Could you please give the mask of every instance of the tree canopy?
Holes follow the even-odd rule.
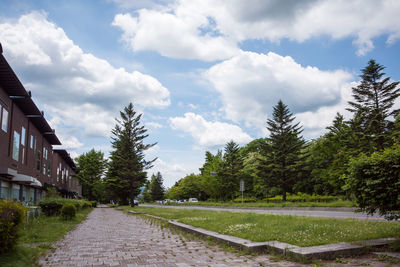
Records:
[[[101,201],[105,198],[104,194],[104,190],[103,177],[105,174],[107,166],[107,161],[104,157],[104,154],[100,151],[96,151],[93,149],[88,152],[81,155],[75,159],[77,166],[77,172],[76,176],[82,184],[82,195],[89,200],[94,200]]]

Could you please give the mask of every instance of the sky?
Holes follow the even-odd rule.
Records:
[[[141,121],[148,131],[145,143],[158,143],[145,153],[148,159],[158,158],[149,173],[161,172],[166,187],[170,187],[178,180],[188,174],[198,172],[204,161],[206,151],[215,152],[231,140],[243,146],[254,139],[268,137],[266,122],[278,101],[282,100],[302,125],[304,139],[311,140],[324,134],[338,111],[348,117],[347,102],[352,100],[351,88],[358,85],[360,72],[372,58],[384,66],[386,75],[395,81],[400,80],[400,25],[399,20],[400,0],[356,0],[285,0],[180,0],[176,1],[114,0],[3,0],[0,12],[0,39],[5,57],[27,90],[31,91],[33,99],[62,142],[61,148],[67,149],[73,158],[94,149],[103,152],[107,158],[111,150],[111,131],[115,126],[120,111],[132,101],[138,114],[143,114]],[[400,108],[400,100],[395,105]]]

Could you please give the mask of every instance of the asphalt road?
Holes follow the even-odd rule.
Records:
[[[301,216],[324,217],[343,219],[351,218],[360,220],[381,221],[386,221],[383,217],[376,214],[372,216],[365,213],[354,212],[351,208],[297,208],[260,208],[226,207],[214,207],[202,206],[164,205],[158,205],[142,204],[139,206],[148,207],[168,208],[187,209],[192,209],[211,210],[220,211],[243,212],[263,213],[270,214],[290,215]]]

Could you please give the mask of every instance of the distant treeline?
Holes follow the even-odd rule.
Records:
[[[357,87],[352,88],[353,100],[348,103],[347,109],[352,115],[351,120],[345,120],[342,114],[338,113],[324,135],[314,140],[305,141],[301,135],[302,126],[293,122],[295,118],[286,105],[281,101],[275,106],[272,119],[268,119],[266,126],[270,133],[269,137],[257,139],[242,147],[232,141],[226,144],[224,150],[213,154],[207,151],[205,155],[205,161],[198,174],[191,174],[179,180],[167,193],[169,199],[185,199],[195,196],[201,200],[232,200],[241,195],[239,184],[242,179],[245,185],[244,195],[249,198],[265,199],[282,194],[285,201],[286,193],[295,193],[300,192],[321,195],[341,195],[354,198],[362,204],[368,202],[368,192],[376,199],[379,194],[375,188],[381,186],[384,194],[392,190],[395,204],[392,209],[399,209],[396,196],[400,190],[400,166],[396,161],[399,154],[400,126],[399,110],[394,105],[400,94],[399,82],[394,82],[382,72],[384,67],[371,60],[362,71],[361,81]],[[395,181],[391,184],[378,180],[385,178],[378,171],[389,173],[393,171],[392,175]],[[367,163],[370,173],[361,173],[366,167]],[[374,203],[375,211],[380,204]],[[386,161],[386,165],[377,161]],[[363,193],[358,189],[363,187]],[[372,180],[373,187],[369,186]]]

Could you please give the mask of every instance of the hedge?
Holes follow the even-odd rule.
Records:
[[[243,198],[243,203],[248,203],[257,202],[257,199],[255,198]],[[240,197],[233,200],[235,203],[242,203],[242,198]]]
[[[38,205],[40,206],[42,211],[45,215],[50,216],[59,215],[61,211],[62,206],[67,203],[73,204],[75,207],[77,211],[88,207],[92,207],[92,205],[89,201],[83,200],[70,199],[62,198],[51,198],[40,201]]]
[[[329,202],[336,201],[340,199],[340,197],[336,196],[329,196],[315,195],[311,195],[300,193],[296,194],[288,194],[286,200],[286,201],[291,202]],[[265,201],[272,203],[278,203],[283,202],[283,198],[282,195],[277,195],[277,196],[265,199]]]
[[[26,215],[27,209],[18,202],[7,201],[5,200],[0,200],[0,253],[3,253],[12,250],[16,244],[19,236],[19,230],[20,226],[24,221]]]

